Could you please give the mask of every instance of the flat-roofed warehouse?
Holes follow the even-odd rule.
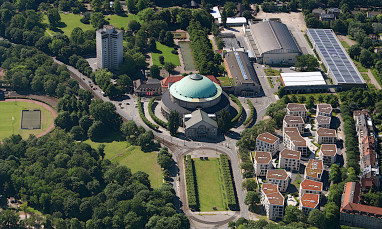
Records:
[[[246,34],[251,44],[253,50],[256,56],[257,62],[264,64],[273,65],[293,65],[295,62],[296,56],[302,54],[301,50],[290,32],[285,24],[275,21],[264,21],[253,24],[249,26],[249,31],[247,30]]]
[[[365,82],[358,70],[350,58],[345,50],[342,46],[334,33],[331,29],[307,29],[307,35],[313,46],[313,47],[317,52],[324,65],[328,71],[328,76],[332,79],[334,84],[339,85],[338,90],[345,89],[350,86],[365,86]]]
[[[226,67],[228,76],[233,79],[235,83],[234,92],[236,95],[247,96],[254,96],[260,93],[261,88],[259,80],[255,71],[246,53],[239,51],[233,51],[226,54],[224,58],[224,62]]]
[[[316,71],[318,72],[301,72],[285,73],[281,73],[280,76],[280,80],[284,88],[287,93],[291,93],[320,92],[324,92],[328,90],[328,87],[321,73],[322,72]]]

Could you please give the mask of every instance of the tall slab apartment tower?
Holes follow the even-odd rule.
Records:
[[[102,68],[106,68],[110,70],[118,70],[119,65],[123,62],[123,35],[121,30],[117,30],[114,26],[110,25],[106,25],[101,29],[97,30],[96,35],[97,57],[97,67],[98,69]]]

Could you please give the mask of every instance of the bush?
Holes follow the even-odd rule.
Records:
[[[228,206],[230,210],[234,210],[237,209],[237,204],[234,186],[233,185],[231,170],[230,165],[228,158],[228,156],[224,154],[221,154],[219,159],[222,173],[223,173],[223,183],[225,188]]]
[[[231,120],[232,123],[236,123],[241,117],[243,113],[243,107],[241,103],[238,98],[231,94],[228,96],[239,106],[239,110],[237,115]]]
[[[250,108],[250,114],[247,118],[243,124],[246,126],[244,127],[246,127],[251,124],[254,118],[255,109],[252,103],[249,99],[247,99],[247,103]]]
[[[154,113],[152,109],[153,104],[155,100],[155,97],[152,97],[148,105],[148,109],[150,117],[158,124],[163,127],[167,129],[168,125],[168,123],[158,118]]]
[[[160,127],[158,125],[154,124],[151,122],[145,117],[141,103],[141,96],[140,98],[139,96],[137,101],[139,114],[142,120],[146,125],[155,130],[156,130]]]
[[[199,207],[197,194],[196,183],[195,171],[193,161],[191,158],[191,155],[188,155],[184,157],[185,171],[187,195],[188,203],[189,207],[193,210],[197,210]]]

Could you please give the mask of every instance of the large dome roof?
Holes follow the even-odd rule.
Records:
[[[193,74],[185,77],[179,81],[173,84],[170,88],[170,93],[175,97],[179,99],[185,100],[194,99],[212,99],[221,94],[221,90],[220,86],[216,84],[205,76],[198,74]]]

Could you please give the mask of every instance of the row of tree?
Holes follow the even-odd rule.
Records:
[[[187,199],[189,208],[193,210],[198,210],[199,208],[198,194],[196,180],[195,170],[193,160],[191,159],[191,155],[186,155],[188,156],[184,156],[185,173],[185,177],[187,194]]]
[[[228,207],[231,210],[235,210],[238,208],[237,201],[235,193],[235,189],[233,183],[231,169],[230,163],[228,159],[228,156],[224,154],[221,154],[219,159],[220,167],[223,177],[223,181],[226,194],[226,198]]]

